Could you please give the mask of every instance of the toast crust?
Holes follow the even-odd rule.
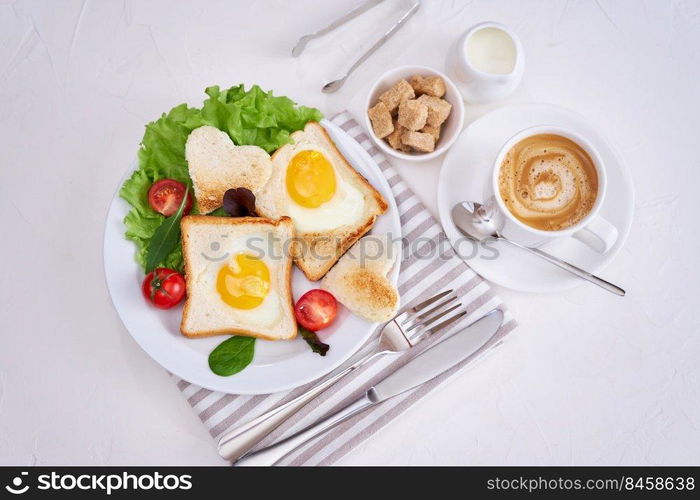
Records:
[[[185,276],[187,291],[192,287],[192,271],[189,256],[190,243],[188,229],[191,224],[203,223],[229,226],[244,225],[255,225],[279,227],[284,225],[289,227],[293,239],[294,235],[294,228],[291,218],[285,216],[277,220],[258,217],[242,217],[238,218],[201,215],[189,215],[182,218],[181,223],[181,232]],[[189,338],[201,338],[219,335],[241,335],[275,341],[280,340],[292,340],[297,336],[296,321],[292,322],[292,334],[283,338],[269,336],[262,332],[240,328],[200,330],[190,330],[185,326],[190,313],[191,299],[188,293],[184,306],[180,327],[182,335]],[[289,308],[293,311],[293,300],[291,284],[292,258],[287,258],[284,264],[284,276],[285,294],[289,299]]]
[[[325,255],[329,255],[329,258],[315,260],[319,265],[312,267],[298,254],[300,250],[295,253],[295,263],[310,281],[317,281],[323,278],[341,257],[363,236],[373,227],[377,216],[375,215],[362,226],[356,229],[342,238],[333,238],[331,243],[335,243],[332,247],[319,250]],[[314,248],[318,253],[319,245],[323,244],[327,235],[323,233],[308,233],[300,235],[305,247],[310,248]]]
[[[307,233],[297,232],[297,236],[302,240],[307,248],[320,244],[318,240],[330,237],[335,244],[334,248],[326,248],[323,253],[329,257],[322,259],[316,259],[296,253],[294,261],[308,279],[312,281],[318,281],[325,275],[348,249],[372,228],[378,216],[384,214],[388,208],[388,203],[363,175],[353,168],[341,152],[324,127],[317,122],[308,122],[303,130],[292,133],[290,137],[296,142],[298,136],[313,130],[320,134],[340,160],[341,166],[360,186],[363,194],[368,195],[370,200],[369,212],[365,220],[358,226],[353,228],[345,234],[339,231]],[[280,156],[285,145],[273,153],[271,158],[274,166],[275,160]]]

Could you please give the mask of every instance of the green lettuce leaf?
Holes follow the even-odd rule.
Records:
[[[132,206],[125,219],[126,237],[137,245],[136,260],[143,269],[147,250],[151,238],[165,218],[151,209],[147,197],[150,186],[159,179],[171,178],[186,184],[190,183],[185,155],[185,143],[191,131],[203,125],[210,125],[227,132],[236,145],[257,145],[270,153],[286,143],[291,143],[290,133],[303,129],[308,121],[320,121],[323,117],[319,110],[296,105],[291,99],[266,92],[255,84],[247,92],[242,84],[222,91],[217,85],[204,90],[208,97],[201,108],[190,108],[185,103],[175,107],[155,121],[147,124],[138,155],[139,167],[121,188],[120,196]],[[157,265],[182,271],[183,265],[181,244],[179,244]],[[198,213],[196,205],[191,213]],[[217,210],[216,215],[226,215]]]
[[[291,142],[290,133],[304,128],[308,121],[320,121],[323,117],[319,110],[297,105],[291,99],[281,96],[274,96],[271,91],[267,93],[255,84],[249,91],[245,91],[244,86],[240,85],[223,91],[217,86],[208,87],[205,91],[209,98],[204,103],[201,114],[205,122],[227,132],[234,142],[239,145],[254,144],[271,153],[282,145]]]

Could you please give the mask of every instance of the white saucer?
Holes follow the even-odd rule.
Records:
[[[616,256],[628,236],[633,217],[634,195],[630,172],[622,160],[596,130],[580,115],[572,111],[550,105],[534,104],[520,104],[502,107],[481,117],[466,128],[448,153],[442,166],[438,186],[438,206],[440,221],[455,250],[475,271],[486,279],[504,287],[525,292],[556,292],[572,288],[586,282],[536,257],[502,242],[474,243],[465,239],[452,222],[450,212],[454,205],[465,200],[483,202],[493,195],[490,183],[491,170],[500,147],[517,132],[529,127],[545,124],[562,126],[576,131],[588,138],[600,154],[607,168],[608,186],[605,200],[600,212],[602,216],[616,226],[619,232],[619,238],[611,250],[602,256],[573,238],[562,238],[543,245],[542,249],[596,274],[600,273]]]

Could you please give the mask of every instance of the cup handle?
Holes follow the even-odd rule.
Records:
[[[596,216],[592,221],[583,228],[571,236],[580,241],[599,253],[603,254],[607,253],[617,240],[618,236],[618,231],[616,227],[600,216]]]

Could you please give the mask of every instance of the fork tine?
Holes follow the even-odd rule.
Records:
[[[426,311],[420,311],[418,315],[413,316],[408,320],[409,326],[410,326],[432,315],[439,310],[449,304],[459,299],[455,294],[448,294],[446,298]],[[403,325],[406,326],[406,324]]]
[[[404,327],[409,326],[415,322],[421,315],[425,316],[425,315],[437,310],[447,303],[455,299],[456,296],[452,290],[448,290],[420,304],[419,303],[420,308],[417,306],[406,311],[403,318],[396,318]]]
[[[427,329],[421,328],[420,330],[420,334],[410,339],[411,345],[415,345],[423,340],[430,335],[434,334],[441,330],[445,328],[456,321],[466,316],[467,312],[462,310],[461,312],[445,320],[439,324]]]
[[[407,334],[414,330],[421,328],[429,328],[433,325],[439,320],[445,317],[450,313],[455,310],[461,307],[461,303],[456,303],[458,304],[453,305],[446,309],[441,311],[427,319],[423,321],[419,321],[412,325],[410,328],[406,329]]]
[[[449,294],[453,292],[453,289],[448,289],[418,304],[410,309],[416,312],[430,305],[436,301]]]
[[[421,310],[439,300],[445,296],[453,292],[453,289],[448,289],[408,309],[403,312],[394,319],[402,322],[408,317],[409,313],[415,313]]]
[[[440,323],[429,328],[430,333],[433,334],[445,328],[456,321],[467,315],[467,311],[461,311],[461,312],[447,319]]]

